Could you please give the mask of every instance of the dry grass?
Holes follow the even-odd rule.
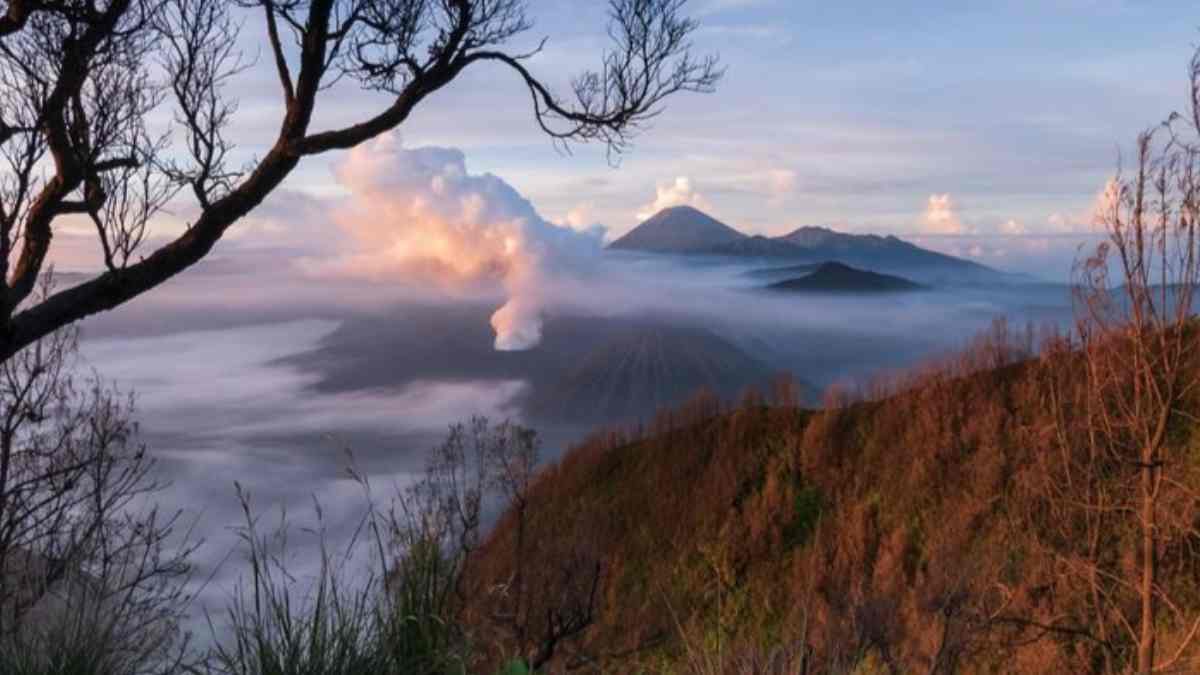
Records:
[[[1052,511],[1048,483],[1062,478],[1055,471],[1063,455],[1078,451],[1054,441],[1054,414],[1046,399],[1047,380],[1071,381],[1074,364],[1060,337],[998,325],[953,358],[855,390],[834,392],[824,410],[810,411],[753,397],[724,410],[710,396],[661,415],[644,428],[599,432],[541,473],[530,494],[545,520],[536,523],[547,550],[556,550],[581,531],[605,557],[603,603],[596,623],[580,641],[580,651],[614,672],[658,668],[666,672],[737,672],[732,654],[803,654],[811,673],[870,667],[932,673],[1010,671],[1104,672],[1102,653],[1127,649],[1117,635],[1100,645],[1086,630],[1098,620],[1082,585],[1062,566],[1079,555],[1063,529],[1072,527],[1069,514]],[[1182,539],[1166,545],[1172,563],[1163,583],[1177,589],[1200,587],[1196,542]],[[511,546],[512,530],[503,524],[485,545],[477,575],[489,580]],[[1121,557],[1128,533],[1118,528],[1106,532],[1105,554]],[[1163,644],[1172,643],[1186,627],[1168,621],[1161,627]],[[1200,595],[1182,593],[1184,616],[1200,613]],[[1194,513],[1182,490],[1174,507]],[[1034,357],[1036,344],[1047,345],[1047,356]],[[1191,444],[1190,428],[1177,441]]]

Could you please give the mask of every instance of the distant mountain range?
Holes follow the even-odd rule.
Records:
[[[802,227],[778,238],[743,234],[693,207],[681,206],[663,210],[610,244],[609,249],[664,254],[724,256],[733,258],[794,260],[815,263],[833,261],[877,271],[899,273],[923,282],[984,282],[1009,280],[1012,276],[978,263],[922,248],[894,236],[858,235],[837,232],[824,227]]]
[[[770,284],[767,288],[774,291],[785,292],[828,293],[887,293],[917,291],[927,287],[901,277],[862,270],[837,262],[826,262],[803,276]]]

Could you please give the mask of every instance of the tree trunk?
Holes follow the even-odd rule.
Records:
[[[1157,570],[1155,476],[1154,453],[1148,450],[1143,453],[1143,467],[1141,472],[1142,510],[1142,575],[1140,587],[1141,603],[1141,618],[1137,660],[1137,669],[1139,674],[1148,675],[1153,671],[1155,648],[1155,589]]]

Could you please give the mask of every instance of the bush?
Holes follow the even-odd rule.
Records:
[[[783,534],[785,547],[790,548],[803,547],[809,540],[816,528],[821,516],[823,508],[823,498],[820,489],[814,486],[804,486],[803,484],[798,487],[794,501],[794,508],[792,520],[785,526]]]

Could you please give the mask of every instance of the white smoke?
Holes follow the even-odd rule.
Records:
[[[499,282],[506,293],[506,302],[492,317],[497,350],[527,350],[540,342],[544,297],[553,277],[571,272],[599,252],[604,232],[596,228],[582,232],[550,223],[541,217],[529,201],[496,175],[468,173],[464,154],[457,149],[433,147],[405,149],[397,133],[356,148],[334,169],[338,181],[351,195],[335,218],[356,244],[354,252],[334,264],[335,272],[384,279],[415,280],[447,286],[477,286]]]

